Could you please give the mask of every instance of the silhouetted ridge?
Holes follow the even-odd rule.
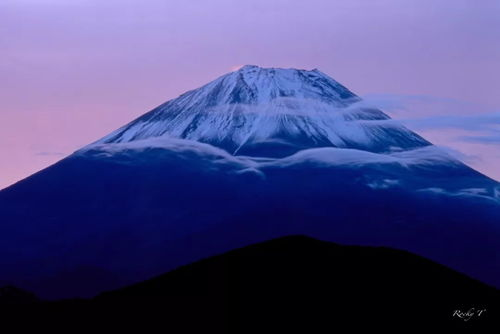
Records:
[[[166,330],[173,329],[214,331],[231,333],[265,331],[271,330],[281,332],[295,329],[312,330],[333,330],[345,323],[354,328],[367,323],[373,328],[380,326],[386,328],[398,324],[410,327],[425,325],[440,326],[490,326],[498,319],[499,291],[436,263],[408,252],[382,247],[343,246],[303,236],[288,236],[238,249],[184,266],[158,277],[124,288],[104,293],[89,301],[68,301],[47,303],[34,309],[39,317],[46,312],[63,316],[65,320],[80,321],[83,317],[88,324],[95,320],[103,321],[127,328],[131,325],[152,326]],[[472,309],[488,309],[480,318],[473,318],[469,324],[453,316],[454,309]]]
[[[39,301],[35,294],[16,287],[14,286],[9,285],[0,287],[0,305],[10,305],[27,304],[31,304]]]
[[[231,275],[231,279],[236,279],[251,286],[253,281],[247,278],[253,276],[252,272],[275,277],[282,277],[288,271],[314,278],[319,281],[328,276],[332,283],[341,281],[348,286],[352,286],[355,281],[360,284],[356,289],[371,291],[383,286],[389,290],[399,285],[405,286],[417,281],[420,285],[408,290],[420,291],[439,286],[440,293],[454,293],[460,285],[484,291],[497,291],[480,282],[432,261],[405,251],[384,247],[344,246],[301,235],[295,235],[275,239],[234,250],[187,265],[155,278],[129,287],[101,294],[96,299],[102,300],[118,296],[122,298],[126,296],[159,295],[157,288],[169,286],[179,292],[180,285],[192,288],[202,281],[201,277],[211,276],[218,271],[223,276],[236,269],[245,271],[249,276],[239,274]],[[273,287],[274,291],[280,291],[281,287]],[[290,280],[295,280],[295,276],[290,276]],[[320,271],[327,276],[318,275]],[[463,299],[465,295],[461,294],[459,299]],[[210,289],[204,292],[210,293]]]

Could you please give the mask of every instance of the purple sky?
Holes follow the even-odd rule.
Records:
[[[254,64],[267,67],[319,68],[355,92],[382,106],[392,115],[434,142],[461,151],[469,164],[495,178],[500,179],[500,97],[500,0],[454,0],[315,0],[259,0],[251,1],[215,0],[1,0],[0,8],[0,188],[19,180],[106,134],[159,104],[187,90],[195,88],[243,64]]]

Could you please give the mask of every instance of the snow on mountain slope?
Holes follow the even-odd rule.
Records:
[[[390,152],[396,150],[405,150],[430,145],[426,140],[395,122],[383,122],[390,118],[380,110],[357,106],[360,98],[336,81],[316,69],[311,71],[292,69],[264,68],[248,65],[236,71],[225,75],[200,88],[188,92],[159,106],[148,113],[101,139],[96,143],[114,143],[127,142],[150,138],[167,136],[204,142],[224,149],[234,155],[267,156],[277,157],[290,155],[302,149],[317,147],[336,147],[361,149],[373,152]]]

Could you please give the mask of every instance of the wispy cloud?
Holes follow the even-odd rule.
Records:
[[[478,143],[494,145],[499,145],[500,143],[500,133],[499,133],[495,135],[485,136],[463,136],[457,137],[459,140],[467,142]]]
[[[375,106],[385,110],[389,113],[396,119],[415,131],[422,130],[445,129],[454,129],[472,132],[468,135],[454,137],[457,141],[474,142],[489,144],[496,144],[500,143],[500,111],[489,108],[483,105],[452,99],[434,97],[430,96],[378,94],[364,97],[364,103],[370,106]]]
[[[491,131],[496,132],[499,130],[500,122],[500,112],[492,112],[488,113],[482,113],[471,115],[439,115],[420,118],[404,118],[400,120],[409,123],[410,123],[415,127],[420,129],[433,128],[455,128],[472,131]]]
[[[44,151],[40,152],[36,152],[35,155],[42,156],[63,156],[68,154],[61,152],[53,152],[47,151]]]

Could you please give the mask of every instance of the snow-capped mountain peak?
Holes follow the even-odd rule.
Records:
[[[390,152],[394,150],[404,150],[430,145],[424,139],[393,121],[380,110],[359,106],[361,99],[335,80],[316,69],[308,70],[273,68],[263,68],[253,65],[246,65],[235,71],[228,73],[197,89],[189,91],[163,104],[98,141],[97,143],[119,143],[158,137],[170,137],[193,140],[213,145],[224,149],[234,155],[267,156],[277,157],[290,155],[302,149],[317,147],[334,147],[359,149],[375,152]]]
[[[356,100],[358,98],[345,87],[333,79],[322,73],[316,69],[310,71],[306,70],[275,68],[263,68],[253,65],[245,65],[238,70],[228,74],[214,81],[218,87],[224,86],[230,88],[226,95],[226,99],[222,99],[222,103],[237,103],[260,104],[269,102],[275,99],[287,97],[318,100],[338,106],[344,106],[350,103],[350,99]]]

